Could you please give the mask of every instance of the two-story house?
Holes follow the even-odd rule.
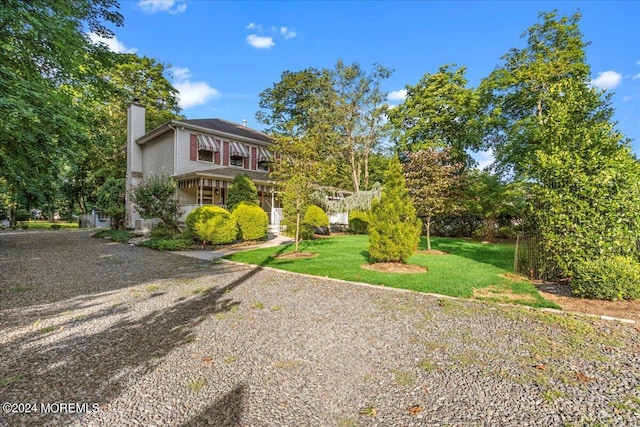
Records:
[[[181,220],[185,219],[189,212],[202,205],[225,205],[229,185],[235,176],[241,173],[247,174],[255,183],[262,208],[267,212],[273,225],[279,224],[279,203],[275,197],[275,184],[267,175],[273,154],[270,150],[272,142],[268,135],[245,126],[218,119],[172,120],[146,133],[145,126],[145,109],[135,101],[128,107],[126,189],[128,194],[145,177],[162,174],[171,176],[176,180],[182,213]],[[149,222],[141,220],[128,196],[126,202],[126,224],[128,228],[143,229],[149,228]]]

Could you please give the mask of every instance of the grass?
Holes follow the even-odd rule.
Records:
[[[367,250],[368,236],[358,235],[332,237],[301,242],[299,251],[317,253],[318,257],[305,259],[277,259],[272,256],[282,253],[293,252],[293,245],[265,248],[231,254],[225,258],[256,265],[267,266],[289,271],[385,286],[466,298],[474,297],[474,289],[488,288],[503,289],[510,294],[501,299],[500,293],[492,293],[491,300],[540,307],[560,308],[557,305],[542,298],[533,285],[524,279],[520,281],[500,276],[511,272],[513,264],[515,245],[507,243],[484,244],[464,239],[442,238],[432,238],[432,249],[448,252],[448,255],[429,255],[416,253],[409,259],[409,263],[427,267],[429,271],[421,274],[407,274],[383,273],[362,269],[361,266],[370,262]],[[426,241],[422,239],[419,249],[426,249]]]
[[[78,229],[78,222],[55,222],[43,221],[29,220],[27,221],[20,221],[20,223],[28,226],[27,229],[50,229],[54,228],[63,229]]]

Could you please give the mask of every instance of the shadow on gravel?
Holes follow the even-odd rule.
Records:
[[[195,417],[185,423],[180,427],[196,427],[207,426],[232,427],[240,425],[240,421],[243,409],[243,403],[245,384],[239,384]]]
[[[97,403],[108,409],[109,402],[118,397],[123,391],[162,363],[162,359],[176,349],[195,340],[194,328],[206,319],[218,313],[227,312],[240,302],[227,297],[227,293],[258,273],[260,268],[244,269],[245,274],[225,284],[174,302],[165,308],[137,318],[132,316],[119,321],[107,329],[93,333],[85,331],[60,339],[35,331],[14,341],[0,350],[0,394],[5,402],[25,402],[50,403],[58,402]],[[54,421],[51,414],[29,414],[26,425],[62,424],[72,420],[72,416],[66,415]],[[215,411],[219,407],[234,402],[236,414],[242,412],[241,399],[243,387],[239,387],[211,407],[207,412]],[[8,421],[9,425],[20,425],[26,420],[19,415],[9,415],[4,421]],[[126,308],[116,306],[112,312],[96,313],[102,316],[109,316]],[[229,418],[234,421],[239,415]]]

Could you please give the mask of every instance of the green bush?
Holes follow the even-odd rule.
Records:
[[[235,218],[226,210],[217,206],[203,206],[196,209],[189,214],[186,219],[186,224],[200,240],[213,244],[227,244],[236,240],[238,236],[238,227]]]
[[[226,205],[229,211],[233,212],[238,204],[242,202],[245,202],[256,205],[260,205],[257,188],[251,179],[247,174],[237,174],[234,178],[228,189],[228,196],[226,200]]]
[[[640,264],[635,258],[628,256],[615,256],[611,258],[598,258],[575,263],[575,271],[571,281],[572,292],[581,297],[610,300],[631,300],[640,298]]]
[[[499,228],[496,234],[496,237],[504,239],[515,239],[517,234],[513,227],[505,226]]]
[[[369,225],[370,221],[369,212],[363,211],[349,211],[349,226],[348,231],[355,234],[369,234]]]
[[[25,230],[29,228],[29,223],[27,222],[22,222],[18,223],[18,225],[21,229]]]
[[[163,251],[175,251],[192,249],[194,246],[194,241],[191,239],[186,239],[182,237],[172,237],[167,236],[163,237],[153,238],[139,243],[139,245],[153,249]]]
[[[174,232],[168,229],[164,224],[165,223],[161,223],[156,226],[152,228],[149,234],[151,238],[161,238],[172,237],[174,236]]]
[[[269,220],[267,213],[260,207],[250,203],[240,201],[230,215],[236,220],[240,231],[240,238],[245,241],[258,240],[264,239],[267,236]]]
[[[324,210],[319,207],[315,205],[310,205],[307,209],[304,216],[303,221],[303,225],[307,228],[311,229],[312,233],[325,234],[329,234],[329,219],[327,215]]]

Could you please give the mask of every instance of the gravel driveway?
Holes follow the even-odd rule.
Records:
[[[87,231],[0,232],[0,402],[4,402],[0,426],[75,425],[110,426],[415,426],[491,426],[640,425],[640,343],[637,326],[358,285],[224,262],[209,262],[90,237]]]

